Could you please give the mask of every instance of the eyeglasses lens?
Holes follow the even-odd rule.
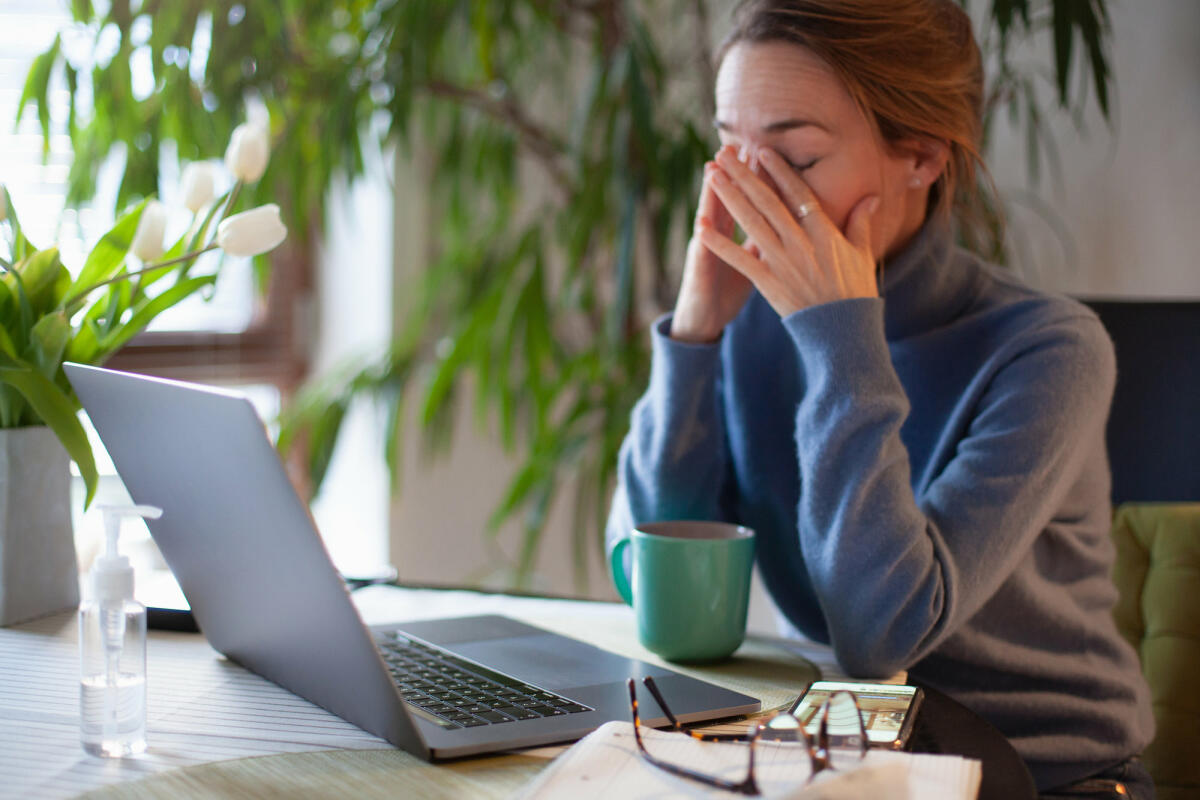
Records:
[[[748,744],[744,742],[704,742],[675,732],[642,728],[642,740],[646,753],[656,760],[723,781],[735,784],[742,782],[747,777],[748,753]]]
[[[866,743],[861,713],[853,696],[848,692],[841,691],[830,695],[821,713],[821,728],[817,737],[817,748],[825,750],[824,756],[829,766],[836,770],[852,770],[865,755]]]
[[[760,790],[766,795],[784,792],[795,786],[796,776],[804,774],[812,768],[812,761],[801,722],[794,716],[786,713],[777,715],[765,724],[759,735],[755,758],[755,773]]]

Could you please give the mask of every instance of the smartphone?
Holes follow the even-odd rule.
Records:
[[[905,747],[911,734],[918,710],[923,698],[923,693],[919,686],[832,681],[818,681],[811,684],[802,696],[793,712],[811,736],[817,733],[820,721],[818,713],[823,703],[835,691],[848,690],[854,694],[860,710],[870,746],[900,750]]]

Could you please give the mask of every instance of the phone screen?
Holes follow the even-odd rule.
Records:
[[[819,681],[812,684],[801,700],[795,714],[810,735],[816,735],[820,721],[818,712],[826,699],[835,691],[848,690],[854,693],[862,715],[864,727],[871,744],[893,744],[905,728],[905,722],[912,709],[917,687],[902,685],[824,681]]]

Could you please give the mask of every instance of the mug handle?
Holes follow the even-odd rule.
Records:
[[[609,554],[610,571],[617,591],[626,604],[633,606],[632,594],[628,576],[625,569],[624,562],[625,551],[630,544],[630,538],[622,538],[615,542]]]

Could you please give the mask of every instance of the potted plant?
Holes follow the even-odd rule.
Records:
[[[218,249],[231,256],[254,256],[276,247],[287,234],[276,205],[266,205],[230,216],[243,182],[260,177],[268,152],[266,131],[260,126],[244,126],[235,133],[225,160],[237,179],[229,193],[214,199],[210,164],[191,164],[184,177],[184,202],[194,216],[191,227],[168,249],[164,247],[167,210],[154,198],[145,198],[128,211],[99,240],[74,275],[62,261],[57,247],[38,248],[26,238],[7,190],[0,184],[0,626],[78,604],[78,574],[71,526],[69,460],[75,461],[86,486],[85,506],[93,499],[99,477],[88,438],[78,418],[80,407],[62,368],[63,361],[100,365],[165,310],[215,283],[216,273],[191,274],[199,255]]]

